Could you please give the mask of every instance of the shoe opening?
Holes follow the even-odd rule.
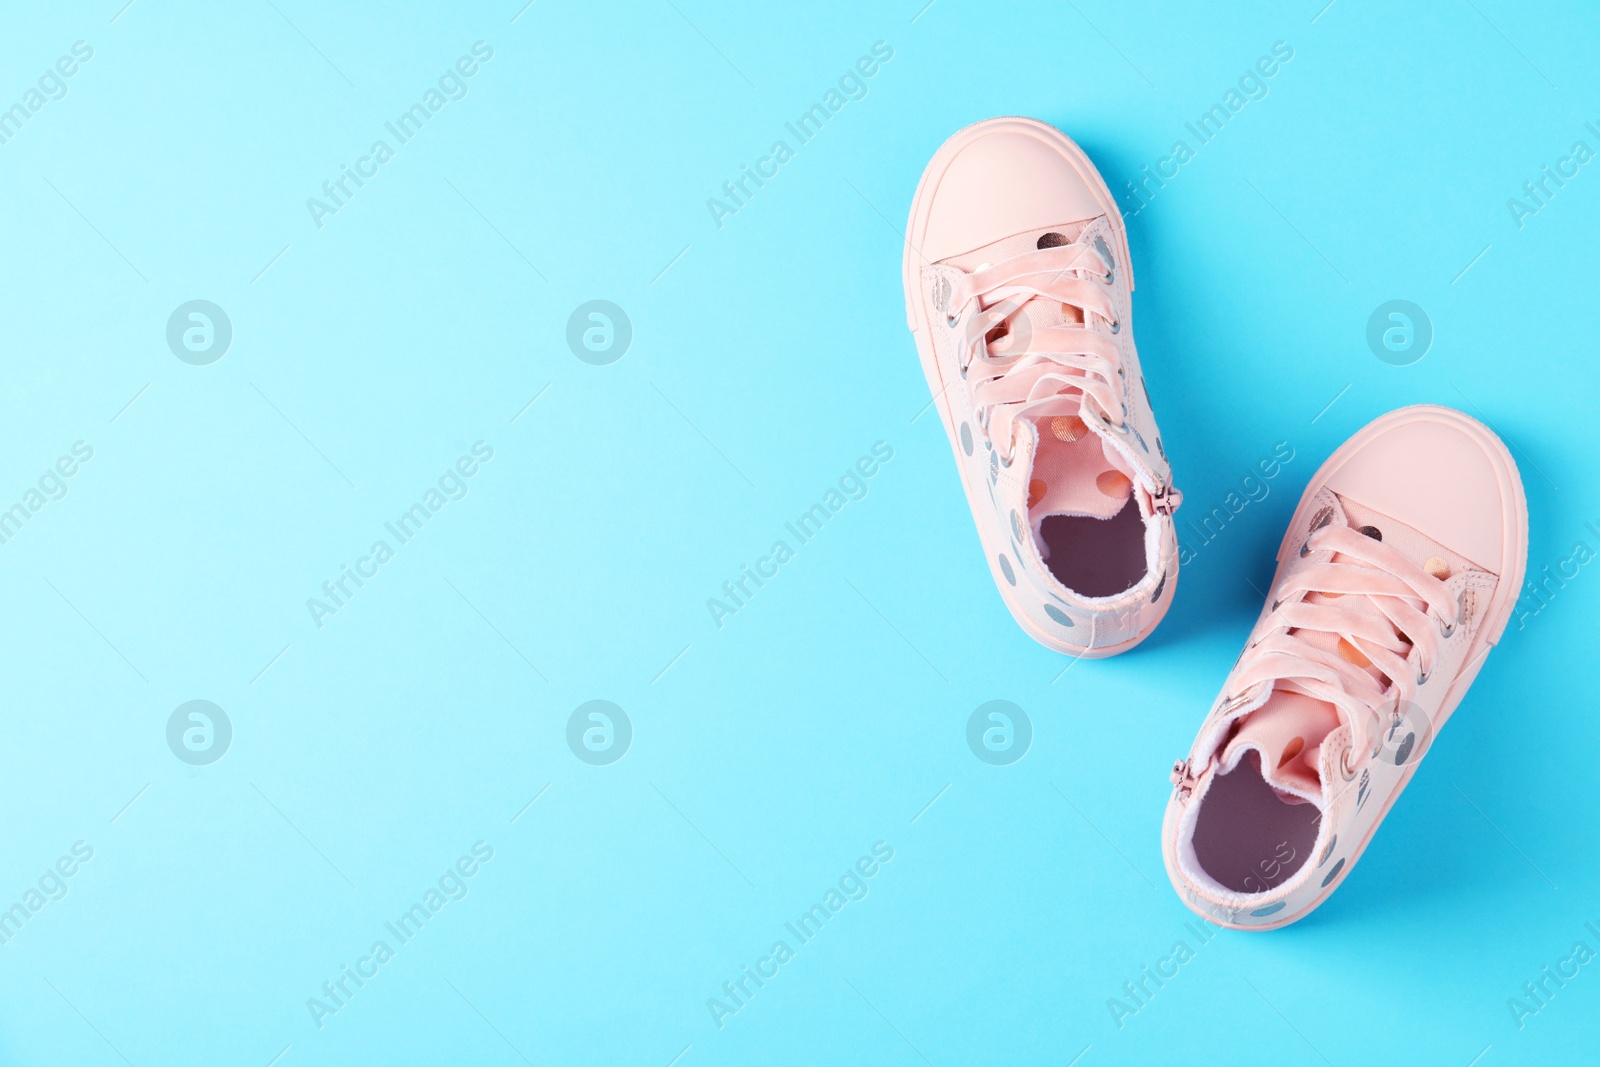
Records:
[[[1258,752],[1253,749],[1244,752],[1233,771],[1216,776],[1205,794],[1195,818],[1193,842],[1196,861],[1202,870],[1221,886],[1238,893],[1253,894],[1267,893],[1287,881],[1311,858],[1319,830],[1321,813],[1317,805],[1275,789],[1264,777]]]
[[[1127,591],[1146,576],[1144,523],[1136,502],[1130,498],[1120,511],[1109,520],[1088,516],[1049,515],[1040,522],[1041,550],[1053,575],[1066,587],[1086,597],[1108,597]]]
[[[1029,496],[1029,512],[1037,547],[1048,569],[1062,585],[1083,597],[1101,598],[1122,594],[1147,576],[1146,525],[1133,492],[1133,481],[1123,461],[1075,415],[1037,419],[1039,448],[1035,458]]]

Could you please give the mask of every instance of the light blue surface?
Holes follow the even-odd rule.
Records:
[[[1600,962],[1587,965],[1519,1028],[1507,1001],[1600,928],[1592,680],[1598,577],[1568,559],[1600,551],[1594,322],[1600,163],[1588,163],[1520,226],[1507,201],[1583,142],[1600,151],[1600,16],[1582,4],[1177,3],[720,5],[703,1],[369,6],[107,0],[8,8],[0,38],[0,106],[10,106],[81,41],[93,54],[0,145],[0,506],[42,504],[0,548],[6,628],[0,908],[71,868],[0,949],[0,1062],[20,1064],[1150,1064],[1193,1052],[1234,1064],[1591,1062],[1600,1005]],[[1284,522],[1320,460],[1371,417],[1414,401],[1454,404],[1494,425],[1521,462],[1533,521],[1529,575],[1576,574],[1524,609],[1352,878],[1310,919],[1275,934],[1196,937],[1162,870],[1158,835],[1172,759],[1184,753],[1255,615]],[[998,113],[1040,116],[1081,141],[1119,193],[1186,139],[1194,153],[1130,224],[1140,351],[1189,519],[1211,511],[1281,446],[1295,458],[1186,565],[1169,620],[1134,654],[1075,665],[1024,637],[994,592],[903,320],[899,232],[924,161],[957,127]],[[1393,367],[1367,348],[1368,315],[1394,298],[1422,306],[1435,334],[1421,362]],[[1025,708],[1034,737],[1020,762],[990,766],[967,748],[967,717],[990,699]],[[568,317],[590,299],[624,308],[634,336],[620,361],[592,366],[567,346]],[[624,708],[633,738],[620,761],[594,766],[568,747],[568,717],[592,699]],[[194,366],[167,346],[168,316],[197,298],[222,307],[233,329],[222,359]],[[223,708],[233,735],[221,760],[192,766],[168,748],[168,718],[192,699]],[[1279,42],[1294,53],[1206,145],[1186,130]],[[892,53],[806,144],[786,130],[879,43]],[[806,544],[785,531],[879,443],[891,454]],[[478,43],[492,51],[404,144],[386,129]],[[719,628],[706,602],[783,539],[793,555]],[[1184,940],[1194,956],[1120,1027],[1107,1002]],[[783,940],[794,953],[720,1028],[707,1004]],[[706,203],[781,140],[792,156],[731,215]],[[308,1002],[346,965],[377,971],[318,1026]],[[805,944],[786,929],[842,879],[855,895]],[[377,172],[316,220],[306,200],[358,164]],[[385,528],[443,480],[439,510],[404,544]],[[443,879],[438,911],[404,944],[386,928]],[[377,572],[338,607],[320,591],[347,565]]]

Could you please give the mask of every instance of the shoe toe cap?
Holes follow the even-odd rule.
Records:
[[[1521,506],[1516,469],[1503,444],[1487,428],[1459,412],[1443,407],[1423,406],[1404,410],[1368,429],[1370,436],[1328,480],[1328,486],[1336,493],[1402,522],[1492,573],[1501,573],[1514,537],[1516,513]]]
[[[1002,126],[972,140],[957,151],[945,165],[931,201],[922,254],[933,263],[971,251],[1005,237],[1058,224],[1087,220],[1107,213],[1092,190],[1062,149],[1043,132],[1026,127]]]

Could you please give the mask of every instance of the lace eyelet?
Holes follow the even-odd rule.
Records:
[[[1457,627],[1457,623],[1453,622],[1447,625],[1441,617],[1438,621],[1439,632],[1442,638],[1447,639],[1452,637]]]
[[[957,328],[960,322],[961,315],[958,313],[953,316],[947,312],[945,317],[948,328],[953,329]]]
[[[1101,281],[1105,284],[1109,286],[1113,284],[1115,279],[1114,270],[1109,270],[1101,277]]]
[[[1345,781],[1352,781],[1356,778],[1357,769],[1350,766],[1349,759],[1354,751],[1354,745],[1347,745],[1341,754],[1340,759],[1340,771]]]
[[[1120,319],[1112,321],[1109,325],[1110,332],[1114,335],[1120,333],[1121,326]]]
[[[1417,678],[1416,681],[1418,686],[1426,685],[1432,676],[1432,671],[1425,671],[1419,658]]]
[[[1099,420],[1104,427],[1117,433],[1124,435],[1129,433],[1130,428],[1127,422],[1127,409],[1125,404],[1122,409],[1120,422],[1113,421],[1110,416],[1103,411],[1097,412]]]

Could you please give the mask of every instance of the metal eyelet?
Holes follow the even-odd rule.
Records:
[[[1439,632],[1443,638],[1448,639],[1452,637],[1457,627],[1457,623],[1453,622],[1447,626],[1441,617],[1438,621]]]
[[[1109,326],[1110,331],[1113,335],[1120,333],[1121,324],[1119,319],[1112,321]]]
[[[946,312],[946,316],[947,327],[954,329],[959,325],[961,317],[959,313],[953,316]]]
[[[1422,664],[1419,657],[1418,666],[1417,685],[1421,686],[1426,684],[1432,676],[1432,671],[1424,671]]]
[[[1127,421],[1127,410],[1124,406],[1121,423],[1115,422],[1104,412],[1099,412],[1099,419],[1106,428],[1122,435],[1126,435],[1131,431]]]
[[[1114,269],[1108,271],[1102,276],[1101,281],[1108,286],[1114,284]]]
[[[997,454],[1000,458],[1000,465],[1004,468],[1009,469],[1012,465],[1014,461],[1014,456],[1008,458],[1002,454],[1001,455],[997,449]]]
[[[1349,763],[1349,758],[1354,751],[1354,745],[1347,745],[1341,754],[1340,759],[1340,771],[1345,781],[1351,781],[1355,779],[1357,771],[1356,768],[1352,768]]]

